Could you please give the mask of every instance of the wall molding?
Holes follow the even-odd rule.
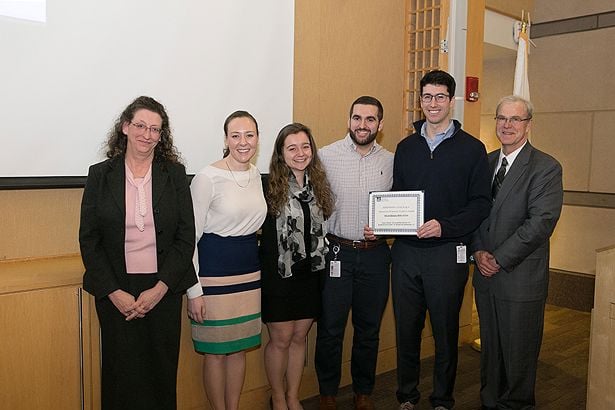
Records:
[[[531,28],[530,35],[532,39],[556,35],[596,30],[611,27],[615,27],[615,11],[607,12],[558,20],[538,23],[532,23]]]
[[[577,206],[598,208],[615,209],[615,193],[601,193],[593,192],[571,191],[564,191],[564,205],[573,206]]]

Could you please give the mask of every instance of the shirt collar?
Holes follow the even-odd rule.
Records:
[[[352,139],[350,135],[350,133],[347,133],[344,139],[345,145],[350,149],[355,152],[357,151],[357,146]],[[380,150],[382,148],[381,147],[375,140],[368,154],[364,156],[370,155]]]
[[[500,150],[500,154],[498,159],[498,163],[496,165],[496,171],[500,166],[502,162],[502,158],[506,157],[508,164],[508,169],[512,165],[515,160],[520,152],[527,143],[527,141],[525,141],[523,145],[507,155],[503,155],[503,150]]]
[[[443,140],[452,136],[454,132],[454,124],[452,120],[449,123],[448,127],[444,131],[440,133],[436,133],[434,137],[434,140]],[[421,136],[425,138],[426,139],[430,139],[428,138],[426,128],[427,130],[427,122],[425,121],[422,126],[420,132]]]

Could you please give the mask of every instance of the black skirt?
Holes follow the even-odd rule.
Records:
[[[273,322],[280,322],[312,318],[317,320],[321,312],[321,276],[325,274],[323,270],[314,272],[309,271],[309,263],[303,263],[304,269],[293,269],[293,276],[284,279],[276,272],[269,271],[267,280],[263,280],[263,285],[261,298],[262,312],[262,319],[264,323]],[[302,261],[294,266],[300,265]]]

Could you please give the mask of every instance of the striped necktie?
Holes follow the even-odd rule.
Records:
[[[508,165],[507,158],[503,157],[501,165],[494,178],[492,186],[492,198],[495,200],[497,194],[502,185],[504,179],[506,174],[506,168]]]

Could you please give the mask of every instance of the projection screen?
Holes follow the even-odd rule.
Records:
[[[261,172],[267,172],[274,140],[278,130],[292,120],[293,39],[294,2],[274,0],[179,1],[113,0],[54,0],[46,4],[46,22],[40,23],[0,16],[0,76],[2,83],[0,94],[0,181],[7,178],[85,176],[89,165],[104,159],[103,143],[112,124],[126,105],[139,95],[149,95],[163,103],[168,110],[174,137],[188,170],[192,173],[221,157],[223,145],[223,120],[231,112],[240,108],[251,112],[258,121],[261,132],[260,147],[256,162]]]

